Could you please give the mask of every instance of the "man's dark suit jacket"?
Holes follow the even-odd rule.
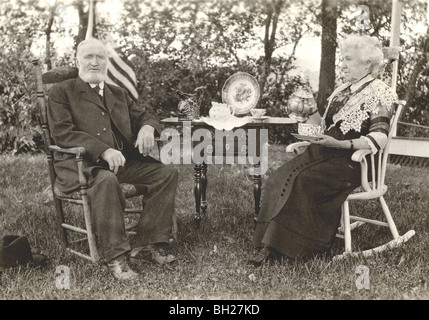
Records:
[[[50,131],[55,144],[64,148],[81,146],[87,150],[84,160],[85,173],[90,174],[95,167],[107,167],[106,163],[99,158],[106,149],[115,147],[112,123],[118,129],[128,150],[133,150],[130,155],[137,158],[139,154],[133,145],[138,132],[143,125],[152,125],[160,134],[161,128],[155,116],[137,105],[134,101],[130,99],[125,89],[105,83],[104,91],[105,107],[91,86],[79,77],[64,81],[52,87],[49,93],[48,116]],[[78,187],[77,169],[76,162],[72,156],[55,153],[54,158],[54,164],[57,177],[57,185],[61,191],[66,192],[74,190]]]

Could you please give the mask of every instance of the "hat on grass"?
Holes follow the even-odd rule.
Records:
[[[46,256],[39,254],[32,254],[29,242],[27,238],[23,236],[9,235],[0,238],[0,271],[10,268],[16,267],[22,265],[38,266],[44,264],[47,260]]]

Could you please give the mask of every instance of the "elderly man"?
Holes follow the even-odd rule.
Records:
[[[80,77],[59,83],[50,90],[49,97],[48,119],[54,143],[61,147],[84,146],[87,152],[84,162],[84,166],[89,185],[88,192],[95,229],[101,253],[114,277],[121,280],[136,279],[137,275],[128,265],[128,255],[161,264],[169,263],[177,259],[173,255],[164,253],[163,247],[168,243],[175,201],[178,173],[172,166],[167,166],[148,156],[155,144],[154,137],[155,130],[160,132],[160,127],[155,117],[132,101],[124,89],[108,84],[104,81],[107,71],[107,49],[100,40],[90,39],[79,43],[77,50],[77,65]],[[137,228],[135,246],[132,252],[125,233],[124,218],[125,199],[120,187],[120,183],[131,183],[145,196],[145,206]],[[56,183],[59,189],[64,192],[69,192],[78,188],[77,166],[74,159],[57,153],[54,157],[54,165],[58,177]]]

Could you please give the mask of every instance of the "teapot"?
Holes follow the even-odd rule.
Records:
[[[288,102],[288,108],[290,112],[289,117],[298,121],[299,122],[305,122],[308,118],[308,114],[312,112],[312,110],[316,107],[316,103],[309,87],[305,86],[301,86],[294,92]]]
[[[209,111],[209,116],[211,119],[223,121],[227,120],[229,118],[234,115],[234,110],[233,106],[227,104],[212,102],[212,106],[210,110]]]

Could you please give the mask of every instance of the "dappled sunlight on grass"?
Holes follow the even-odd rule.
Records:
[[[5,271],[0,278],[0,299],[252,299],[404,299],[429,298],[427,280],[429,273],[429,259],[427,252],[429,241],[428,215],[429,197],[427,192],[429,174],[427,169],[411,168],[389,165],[387,176],[389,188],[386,198],[401,234],[410,229],[416,230],[416,235],[404,245],[392,251],[388,251],[369,258],[351,258],[341,262],[331,262],[330,255],[343,252],[342,240],[336,239],[331,254],[306,261],[293,261],[273,262],[256,269],[246,263],[252,251],[251,242],[254,229],[253,222],[253,181],[242,165],[212,165],[208,167],[207,212],[202,218],[201,227],[197,229],[194,222],[195,205],[193,191],[194,181],[192,165],[174,165],[179,171],[179,185],[176,204],[179,230],[178,241],[171,244],[171,249],[181,259],[171,266],[159,266],[138,262],[131,266],[141,274],[139,280],[134,283],[121,283],[114,280],[105,267],[98,266],[63,252],[56,228],[56,220],[44,156],[14,156],[0,155],[0,235],[13,234],[28,236],[33,250],[46,254],[50,260],[48,265],[42,269],[23,268]],[[389,229],[366,225],[353,231],[353,248],[364,249],[384,241],[389,237]],[[271,145],[270,150],[270,169],[268,175],[288,159],[283,145]],[[377,202],[361,203],[352,203],[351,210],[368,217],[376,217],[382,213]],[[61,265],[69,266],[71,274],[69,291],[57,289],[55,283],[56,276],[55,269]],[[355,268],[360,265],[366,265],[370,271],[370,289],[357,290]]]

